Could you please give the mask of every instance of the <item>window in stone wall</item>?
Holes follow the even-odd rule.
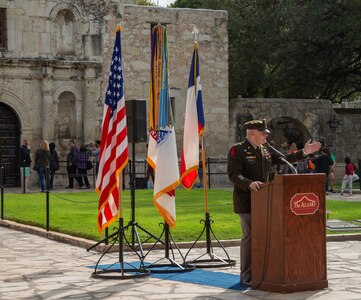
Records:
[[[60,11],[57,16],[56,20],[57,30],[57,40],[56,38],[57,46],[57,55],[75,55],[75,42],[74,38],[75,34],[75,27],[74,16],[71,11],[65,9]]]
[[[6,12],[6,8],[0,8],[0,49],[7,49],[7,25]]]

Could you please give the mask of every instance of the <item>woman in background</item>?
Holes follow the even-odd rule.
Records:
[[[333,153],[331,153],[330,156],[333,162],[333,164],[330,168],[329,178],[330,188],[330,192],[335,193],[334,188],[334,184],[335,180],[334,171],[336,164],[336,162],[335,157]]]
[[[44,140],[40,145],[40,148],[36,151],[35,156],[35,164],[34,169],[38,172],[40,188],[41,188],[41,192],[45,192],[45,180],[46,168],[48,167],[49,163],[49,158],[50,154],[48,141]]]
[[[50,189],[54,190],[53,185],[55,173],[55,172],[59,170],[60,166],[59,161],[59,156],[55,148],[56,148],[55,142],[54,144],[53,142],[49,144],[50,152],[49,160],[50,176]]]
[[[349,195],[352,195],[352,189],[353,177],[355,168],[353,163],[351,161],[350,157],[345,157],[344,161],[345,161],[346,166],[345,167],[345,173],[342,182],[341,193],[339,194],[343,195],[345,189],[347,184],[349,185]]]

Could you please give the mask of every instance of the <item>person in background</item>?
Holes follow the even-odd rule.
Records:
[[[23,144],[20,149],[20,153],[19,157],[20,161],[20,166],[22,185],[23,189],[23,193],[28,193],[29,191],[30,174],[31,172],[30,170],[32,161],[30,155],[31,148],[30,143],[28,139],[23,139]]]
[[[321,151],[321,155],[320,155],[312,160],[312,161],[315,165],[315,173],[324,173],[326,176],[326,184],[325,188],[326,190],[326,194],[328,194],[329,188],[329,173],[330,167],[333,163],[333,162],[330,156],[330,152],[328,148],[326,147],[322,147]]]
[[[304,173],[314,173],[315,171],[315,166],[313,162],[312,161],[313,157],[314,159],[314,154],[310,154],[306,160],[306,172]]]
[[[251,247],[252,243],[251,228],[251,191],[258,192],[263,184],[270,180],[270,174],[271,166],[283,163],[281,156],[266,145],[262,145],[267,143],[267,138],[270,131],[268,130],[266,120],[253,120],[243,124],[246,131],[246,139],[236,145],[232,146],[228,154],[228,159],[227,170],[229,178],[234,185],[233,200],[233,208],[235,213],[239,214],[243,234],[241,242],[241,283],[250,286],[252,279],[252,267]],[[307,155],[319,150],[322,145],[318,142],[311,143],[310,139],[305,145],[304,148],[293,153],[286,155],[286,159],[290,162],[293,162],[304,159]]]
[[[82,181],[82,177],[78,176],[77,171],[77,164],[76,166],[77,160],[77,156],[79,151],[73,139],[72,138],[69,142],[70,150],[68,154],[67,155],[67,169],[69,184],[66,188],[73,188],[74,181],[74,177],[76,180],[80,188],[84,186],[83,182]]]
[[[35,165],[34,167],[38,173],[39,178],[39,182],[41,190],[41,192],[45,192],[45,179],[47,168],[49,165],[49,158],[50,154],[48,141],[44,140],[40,145],[40,148],[36,151],[35,156]]]
[[[198,175],[198,179],[199,183],[197,185],[198,188],[202,188],[204,187],[203,184],[203,173],[202,156],[202,147],[200,143],[199,148],[199,158]]]
[[[334,189],[334,185],[335,179],[334,172],[336,164],[336,162],[335,157],[333,153],[331,153],[330,156],[333,162],[334,163],[330,166],[329,179],[329,183],[330,189],[328,190],[332,193],[335,193]]]
[[[348,183],[349,189],[349,195],[352,195],[352,189],[354,170],[355,172],[355,167],[354,165],[351,161],[350,157],[345,157],[344,161],[346,165],[345,166],[345,173],[343,177],[341,189],[341,193],[339,194],[343,195],[346,187]]]
[[[154,170],[152,166],[147,162],[146,161],[147,167],[146,172],[147,188],[148,189],[152,188],[151,187],[151,185],[152,183],[154,188],[155,177]],[[146,150],[148,153],[148,144],[146,144]]]
[[[77,155],[76,161],[78,174],[81,176],[81,180],[84,179],[84,182],[86,186],[86,188],[90,188],[90,184],[87,175],[87,163],[89,159],[89,154],[87,153],[87,149],[85,145],[80,146],[80,150]],[[83,185],[82,185],[78,187],[83,189]]]
[[[300,174],[306,173],[307,169],[306,170],[307,164],[307,160],[305,159],[302,160],[297,163],[297,173]]]
[[[50,153],[49,160],[50,178],[50,189],[52,190],[54,189],[53,185],[54,181],[55,172],[59,170],[60,166],[59,160],[60,160],[59,156],[55,148],[56,148],[55,142],[54,144],[53,142],[49,144]]]
[[[96,140],[92,150],[92,157],[93,155],[95,160],[95,164],[96,170],[95,168],[96,174],[96,175],[98,174],[99,166],[99,161],[100,145],[101,141],[100,140]]]

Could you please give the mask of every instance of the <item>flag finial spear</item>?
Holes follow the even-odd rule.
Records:
[[[194,25],[192,33],[194,35],[194,39],[196,43],[198,40],[198,34],[199,32],[195,25]]]

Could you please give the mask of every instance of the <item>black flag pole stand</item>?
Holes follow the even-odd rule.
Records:
[[[124,242],[125,238],[124,231],[124,226],[122,202],[122,173],[120,173],[119,178],[119,205],[118,203],[119,211],[119,228],[115,228],[115,232],[109,236],[95,244],[86,250],[88,251],[102,243],[106,240],[113,239],[113,241],[111,245],[107,247],[99,259],[95,267],[95,269],[92,275],[93,278],[112,279],[130,279],[143,277],[151,275],[149,271],[145,269],[144,264],[144,260],[136,251],[132,251],[138,256],[139,260],[139,266],[134,264],[126,263],[124,260]],[[99,264],[103,258],[115,245],[117,241],[119,242],[118,263],[108,264],[103,268],[99,268]],[[129,244],[127,246],[131,248]]]
[[[201,141],[202,166],[203,180],[204,195],[205,211],[205,219],[200,220],[200,223],[204,223],[204,227],[198,237],[191,246],[187,252],[185,256],[185,261],[193,265],[197,268],[216,268],[232,266],[236,266],[236,261],[231,259],[230,258],[228,253],[223,245],[214,232],[211,226],[214,222],[210,217],[208,206],[207,183],[206,175],[205,156],[205,152],[203,142],[203,135]],[[206,252],[202,254],[193,260],[187,261],[186,260],[191,251],[193,250],[203,235],[205,232],[206,238]],[[211,233],[215,240],[214,244],[221,247],[226,257],[222,258],[216,255],[213,250],[212,242],[211,237]],[[202,258],[204,257],[210,257],[208,258]]]
[[[164,243],[156,236],[140,225],[136,222],[135,215],[135,197],[136,181],[135,158],[135,146],[134,139],[133,137],[132,148],[132,153],[131,176],[130,182],[131,194],[131,219],[125,227],[125,230],[131,229],[131,241],[126,240],[128,245],[131,247],[134,252],[140,252],[139,256],[144,260],[145,256],[143,246],[142,244],[148,242],[153,239],[157,242]],[[148,237],[142,242],[139,235],[138,229],[144,232]]]
[[[164,225],[162,222],[159,226],[163,226],[163,230],[157,241],[153,245],[150,249],[145,256],[147,256],[162,238],[164,234],[164,238],[165,256],[150,264],[145,266],[146,270],[148,270],[152,273],[175,273],[186,272],[194,270],[196,266],[186,263],[185,262],[185,258],[174,240],[171,234],[168,224],[164,220]],[[178,263],[175,256],[175,252],[176,250],[183,262]]]

